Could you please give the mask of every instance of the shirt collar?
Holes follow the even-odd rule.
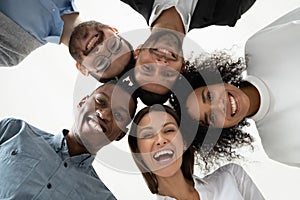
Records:
[[[258,90],[260,97],[260,106],[256,114],[250,117],[249,118],[257,122],[258,121],[262,119],[266,116],[270,109],[271,99],[270,97],[270,93],[265,83],[260,79],[254,76],[248,75],[247,75],[244,80],[245,80],[253,85]]]
[[[68,152],[68,148],[67,143],[65,137],[69,132],[69,130],[65,129],[63,129],[62,132],[55,135],[54,134],[53,142],[54,148],[57,153],[63,158],[61,159],[68,159],[75,165],[81,168],[89,168],[92,164],[95,158],[95,155],[88,154],[88,153],[70,157],[69,153]]]

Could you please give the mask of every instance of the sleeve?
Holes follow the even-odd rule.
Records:
[[[286,47],[285,51],[289,50],[289,54],[294,55],[294,53],[298,51],[300,28],[300,7],[294,10],[281,17],[261,30],[256,33],[247,40],[245,47],[245,53],[248,61],[247,65],[250,67],[255,65],[253,57],[256,56],[260,56],[261,58],[266,57],[270,57],[271,55],[275,55],[274,52],[279,52],[285,47]]]
[[[242,167],[236,164],[229,164],[224,166],[225,170],[227,170],[229,171],[236,182],[239,190],[242,196],[245,200],[263,200],[265,199],[259,190],[250,177]]]
[[[9,139],[14,136],[16,131],[14,131],[15,127],[15,123],[13,123],[17,121],[18,120],[11,118],[6,118],[0,121],[0,144],[1,144],[8,140]]]
[[[145,19],[148,25],[149,25],[149,21],[151,14],[153,6],[154,0],[120,0],[124,3],[127,4],[133,9],[142,15]]]
[[[30,34],[9,18],[1,12],[0,13],[0,50],[0,66],[13,66],[17,65],[30,53],[37,48],[42,45],[41,43]]]
[[[212,25],[227,25],[231,27],[235,26],[237,20],[241,18],[241,15],[245,13],[249,9],[252,7],[256,0],[199,0],[193,14],[191,21],[190,30],[194,28],[201,28],[206,27]]]

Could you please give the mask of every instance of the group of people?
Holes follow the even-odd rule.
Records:
[[[299,59],[297,53],[300,47],[297,41],[299,27],[300,9],[295,9],[258,32],[247,41],[245,49],[245,58],[234,59],[229,52],[219,51],[201,54],[190,60],[185,60],[182,48],[185,35],[194,28],[202,28],[212,25],[221,25],[234,26],[238,19],[254,4],[256,0],[232,0],[158,1],[121,0],[143,16],[150,28],[151,34],[145,42],[134,49],[130,42],[119,35],[116,28],[96,21],[85,21],[81,19],[73,0],[54,0],[44,1],[30,0],[22,7],[15,8],[19,0],[5,0],[0,2],[0,56],[0,66],[15,66],[35,49],[49,42],[67,45],[78,71],[86,76],[91,76],[102,84],[78,102],[73,125],[69,130],[65,129],[57,134],[47,133],[19,119],[7,118],[0,121],[0,169],[1,173],[0,186],[0,198],[7,199],[117,199],[98,176],[92,165],[98,151],[113,141],[119,141],[128,133],[128,141],[134,161],[140,170],[150,190],[159,199],[191,199],[195,200],[214,199],[239,199],[254,200],[264,199],[263,195],[241,166],[231,163],[225,165],[203,178],[194,175],[194,164],[200,160],[204,163],[203,168],[208,170],[221,159],[230,160],[239,158],[237,151],[240,147],[251,145],[254,138],[242,128],[248,124],[247,119],[252,119],[256,122],[264,149],[270,158],[291,166],[300,166],[299,153],[300,142],[297,136],[297,129],[291,129],[297,120],[299,96],[296,91],[288,92],[289,88],[298,84],[296,63]],[[146,106],[137,112],[139,99]]]

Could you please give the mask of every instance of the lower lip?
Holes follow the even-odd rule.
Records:
[[[174,161],[173,157],[174,159],[174,154],[172,157],[162,160],[157,161],[157,160],[154,159],[156,163],[160,166],[167,166],[173,163]]]

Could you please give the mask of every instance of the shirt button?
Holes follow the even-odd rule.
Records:
[[[52,11],[55,12],[55,9],[53,7]]]
[[[48,189],[51,189],[52,188],[52,184],[50,183],[48,183],[47,186]]]
[[[65,168],[69,167],[68,166],[67,162],[65,162],[64,165]]]
[[[18,151],[17,149],[16,149],[12,151],[11,154],[11,155],[15,156],[13,155],[17,155]]]

